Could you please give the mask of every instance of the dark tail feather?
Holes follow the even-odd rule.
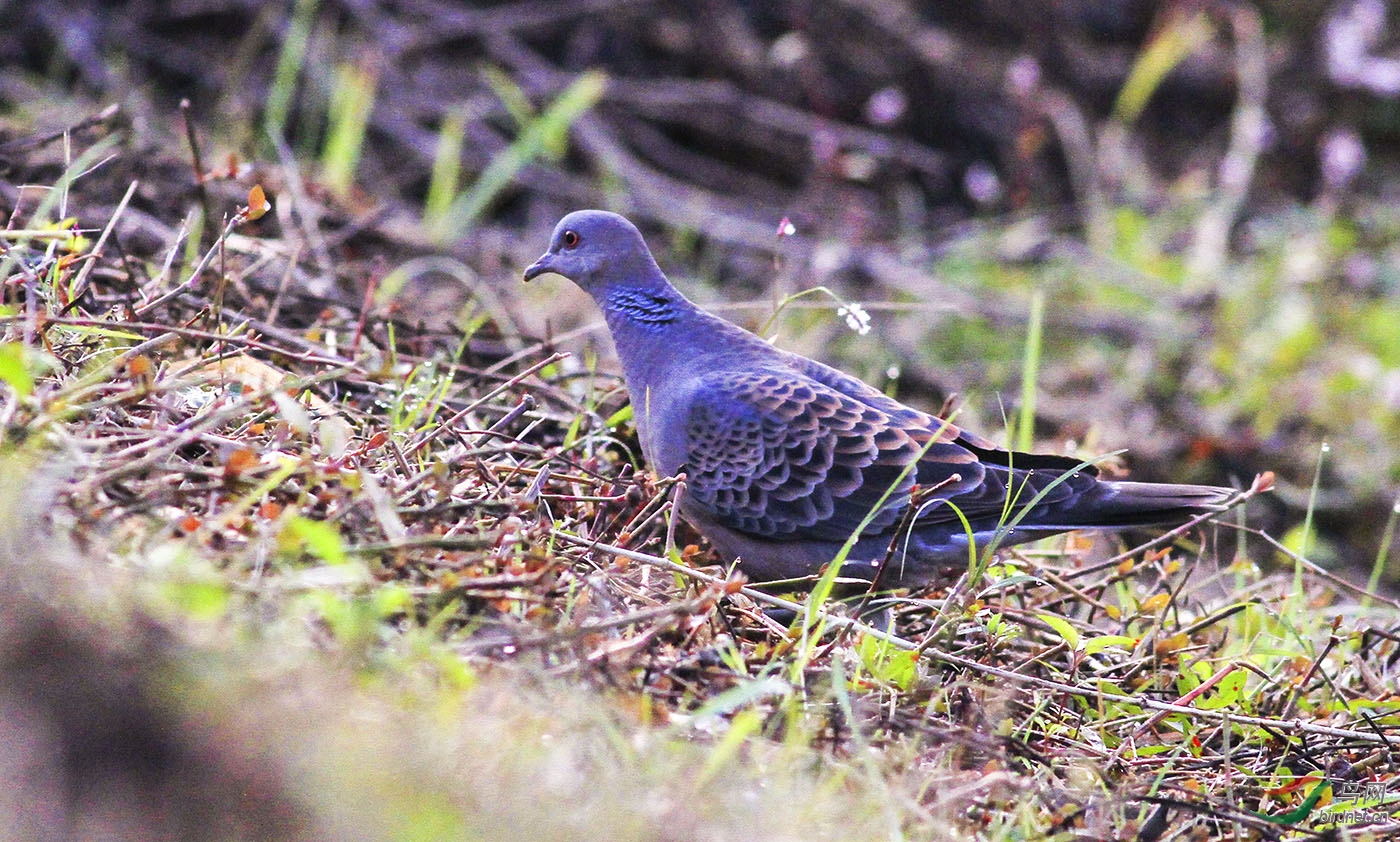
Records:
[[[1064,527],[1077,528],[1146,526],[1180,523],[1202,514],[1225,510],[1225,504],[1237,493],[1233,489],[1213,486],[1112,481],[1100,481],[1062,512],[1066,520]]]

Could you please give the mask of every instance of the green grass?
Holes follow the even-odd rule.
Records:
[[[287,30],[274,72],[274,80],[269,92],[263,116],[263,130],[267,138],[279,142],[283,140],[287,121],[299,82],[311,35],[319,0],[297,0],[287,24]]]
[[[1022,383],[1020,404],[1017,410],[1017,423],[1011,447],[1023,451],[1030,451],[1034,446],[1034,431],[1037,383],[1042,345],[1045,300],[1042,292],[1037,290],[1032,293],[1021,376]]]
[[[447,246],[461,239],[500,193],[509,186],[521,169],[543,155],[556,158],[564,153],[569,130],[603,95],[607,79],[602,73],[590,71],[581,74],[537,115],[525,110],[525,97],[503,73],[490,75],[502,100],[510,107],[519,125],[515,139],[494,157],[473,183],[448,203],[443,198],[454,193],[458,171],[450,162],[456,135],[451,118],[443,123],[433,181],[428,194],[431,200],[425,207],[423,223],[437,244]]]
[[[377,74],[370,66],[345,63],[338,68],[327,117],[328,129],[321,156],[323,180],[327,187],[341,197],[348,196],[353,185],[376,96]]]

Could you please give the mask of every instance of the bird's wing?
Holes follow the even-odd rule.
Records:
[[[985,450],[997,450],[996,446],[990,441],[960,428],[951,422],[906,406],[870,385],[842,371],[815,360],[791,353],[785,354],[786,362],[803,375],[860,402],[887,413],[894,422],[907,427],[937,430],[940,438],[949,441],[955,441]]]
[[[689,495],[713,518],[727,527],[765,538],[846,539],[873,509],[880,508],[866,532],[873,535],[893,525],[908,502],[913,485],[938,477],[950,495],[972,492],[982,484],[983,469],[975,453],[952,439],[957,432],[929,425],[929,417],[912,410],[896,415],[852,397],[824,383],[787,370],[714,373],[702,379],[686,418],[686,470]]]
[[[1061,509],[1073,507],[1082,494],[1095,485],[1096,469],[1072,458],[1057,455],[1014,452],[998,448],[993,442],[944,420],[906,406],[860,380],[820,362],[796,355],[788,355],[789,364],[806,376],[846,396],[886,413],[892,424],[912,430],[917,442],[926,442],[931,434],[970,453],[979,469],[969,473],[966,456],[952,457],[948,448],[934,451],[920,461],[916,474],[917,484],[931,491],[917,518],[919,525],[956,520],[959,513],[972,523],[1011,519],[1035,499],[1034,509],[1025,516],[1032,523],[1041,516],[1056,516]],[[958,510],[939,503],[945,500]]]
[[[1093,482],[1093,471],[1066,457],[1010,453],[941,420],[904,406],[855,380],[850,380],[870,393],[847,394],[844,379],[833,384],[786,369],[714,373],[702,379],[690,405],[685,430],[687,484],[691,498],[714,520],[732,529],[767,539],[845,540],[873,509],[879,509],[864,533],[871,536],[892,528],[904,513],[915,485],[931,491],[916,520],[919,525],[955,522],[960,516],[977,525],[1010,517],[1048,487],[1035,510],[1070,505]]]

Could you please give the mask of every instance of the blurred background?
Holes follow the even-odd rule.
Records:
[[[1249,504],[1249,523],[1357,582],[1378,564],[1391,591],[1400,577],[1394,531],[1400,477],[1400,13],[1381,0],[1239,2],[1115,0],[693,0],[590,0],[451,3],[438,0],[0,1],[0,211],[10,232],[44,221],[92,236],[120,216],[95,270],[118,309],[198,259],[256,184],[273,209],[226,236],[242,302],[288,337],[328,342],[365,323],[375,345],[512,372],[556,345],[579,374],[610,370],[608,341],[592,302],[560,278],[519,282],[563,213],[599,206],[631,216],[676,284],[705,306],[932,410],[954,404],[960,423],[1000,441],[1089,457],[1126,449],[1113,466],[1141,479],[1247,484],[1258,471],[1276,471],[1278,488]],[[124,520],[90,547],[83,531],[82,457],[101,448],[76,423],[64,453],[0,461],[0,644],[0,839],[896,839],[888,812],[901,803],[949,836],[926,771],[946,765],[934,749],[952,734],[954,796],[972,778],[1006,778],[982,752],[1002,706],[973,693],[946,707],[985,719],[954,732],[914,695],[916,748],[889,752],[894,785],[832,759],[751,743],[726,766],[684,727],[686,705],[732,680],[707,647],[693,658],[661,628],[655,647],[682,667],[654,669],[650,651],[572,649],[570,658],[472,658],[438,625],[460,593],[437,578],[414,593],[435,612],[415,625],[398,604],[360,590],[300,577],[301,563],[262,581],[268,535],[228,554],[217,540],[196,541],[154,504],[141,533]],[[661,736],[666,704],[641,704],[647,681],[673,677],[678,699],[701,673],[720,677],[676,704],[682,725]],[[575,400],[604,418],[624,401],[606,377],[577,377]],[[1374,698],[1390,698],[1383,651],[1356,659]],[[117,480],[100,489],[111,514],[141,504],[139,488]],[[227,475],[212,461],[200,496],[215,510]],[[1060,785],[1027,778],[1018,786],[1060,809]],[[1301,627],[1261,622],[1251,630],[1269,648]],[[108,443],[152,434],[106,417]],[[17,272],[0,305],[34,305]],[[1051,750],[1042,763],[1052,779],[1077,765]],[[16,401],[0,403],[9,448]],[[1249,559],[1284,558],[1261,539]],[[1229,613],[1259,595],[1239,590]],[[1159,793],[1156,765],[1141,790]]]
[[[1123,462],[1139,478],[1246,483],[1260,469],[1277,471],[1281,486],[1258,510],[1262,525],[1325,564],[1371,566],[1400,488],[1400,180],[1400,18],[1381,0],[1269,2],[774,0],[572,0],[568,2],[95,2],[8,2],[0,42],[0,191],[9,209],[24,205],[24,184],[48,184],[74,150],[31,140],[73,126],[77,141],[116,132],[125,152],[85,177],[69,213],[98,224],[138,177],[126,248],[164,242],[201,201],[228,209],[257,182],[276,208],[254,233],[299,244],[293,281],[311,323],[319,301],[359,303],[370,277],[389,282],[377,294],[396,318],[451,348],[466,327],[474,360],[502,359],[526,337],[609,353],[592,306],[562,280],[521,287],[518,270],[544,249],[554,220],[570,209],[596,205],[628,214],[645,230],[661,264],[688,295],[755,329],[794,293],[823,285],[833,293],[795,299],[768,328],[784,346],[840,365],[932,410],[956,394],[963,424],[995,436],[1015,425],[1028,373],[1034,377],[1036,447],[1090,455],[1127,448]],[[1027,370],[1025,348],[1032,312],[1043,306],[1039,365]],[[868,335],[846,329],[837,297],[872,314]],[[195,180],[188,134],[202,146],[203,196]],[[1298,532],[1311,505],[1316,535]]]

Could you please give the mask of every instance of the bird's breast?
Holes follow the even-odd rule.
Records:
[[[664,387],[654,383],[642,383],[630,389],[634,420],[644,457],[656,473],[663,476],[672,476],[682,469],[687,458],[686,427],[690,412],[690,397],[694,391],[679,384]]]

